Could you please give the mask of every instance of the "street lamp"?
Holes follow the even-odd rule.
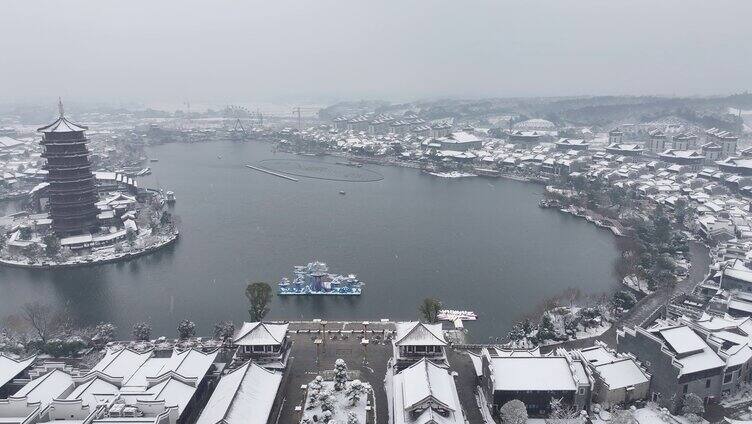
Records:
[[[363,346],[363,364],[364,366],[368,365],[367,354],[367,348],[369,344],[369,339],[368,339],[364,337],[361,341],[361,345]]]
[[[318,338],[314,340],[314,342],[316,349],[316,364],[318,365],[320,362],[320,348],[322,343],[322,339],[320,338]]]

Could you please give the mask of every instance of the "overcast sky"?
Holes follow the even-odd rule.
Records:
[[[358,99],[362,98],[396,100],[443,97],[542,96],[594,94],[718,94],[752,90],[752,0],[615,0],[487,1],[471,0],[433,1],[388,0],[368,1],[342,0],[256,1],[126,0],[2,0],[0,12],[0,101],[39,100],[61,96],[70,100],[231,102]]]

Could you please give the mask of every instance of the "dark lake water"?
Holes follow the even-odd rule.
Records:
[[[588,294],[610,291],[617,285],[612,269],[618,254],[612,234],[582,220],[537,207],[543,187],[514,181],[474,178],[446,179],[423,175],[413,169],[367,165],[384,176],[382,181],[361,183],[303,179],[296,183],[248,169],[242,165],[267,159],[301,158],[271,151],[269,145],[258,143],[235,144],[227,142],[192,145],[170,144],[153,148],[149,154],[160,162],[150,164],[154,173],[139,184],[175,191],[178,200],[174,210],[181,218],[182,237],[175,246],[131,262],[59,271],[34,271],[0,267],[0,316],[17,313],[21,304],[35,300],[68,307],[81,322],[113,321],[126,336],[134,321],[151,321],[156,334],[174,335],[178,320],[188,318],[197,322],[200,332],[209,336],[213,323],[222,320],[241,321],[247,317],[244,289],[248,281],[277,282],[281,276],[289,276],[293,266],[316,260],[327,261],[332,272],[355,273],[367,284],[360,298],[274,298],[269,319],[342,319],[417,318],[417,306],[424,297],[439,297],[448,308],[475,310],[481,318],[468,326],[476,342],[505,334],[514,322],[537,307],[542,300],[573,286]]]

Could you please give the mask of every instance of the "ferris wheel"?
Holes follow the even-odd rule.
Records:
[[[251,112],[246,108],[242,106],[234,105],[228,105],[223,111],[223,115],[226,119],[234,121],[238,119],[247,119],[251,116]]]

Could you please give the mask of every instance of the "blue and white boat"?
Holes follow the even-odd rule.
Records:
[[[288,278],[283,278],[278,284],[278,295],[323,295],[356,296],[361,294],[364,283],[358,280],[355,274],[350,274],[345,276],[328,272],[328,267],[325,263],[316,261],[303,266],[294,266],[294,278],[291,282]]]

